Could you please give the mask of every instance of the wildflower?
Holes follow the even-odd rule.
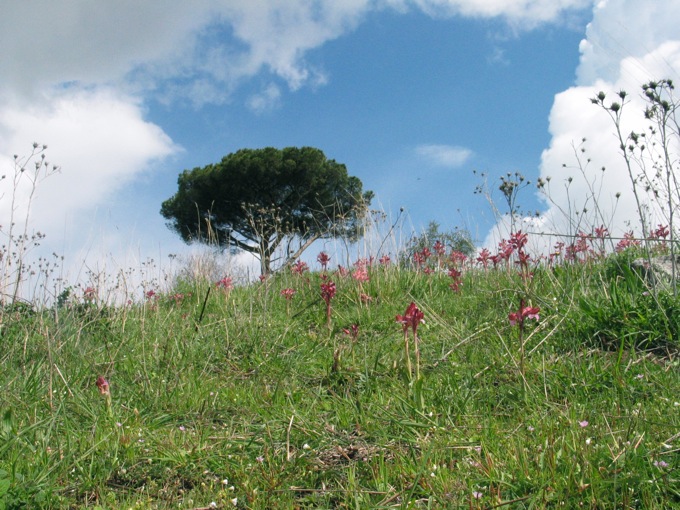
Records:
[[[264,461],[264,457],[262,456],[258,456],[256,459],[257,462],[259,463],[263,463]]]
[[[291,301],[296,292],[296,290],[292,288],[285,288],[280,291],[280,295],[286,299],[287,301]]]
[[[352,274],[353,279],[356,281],[360,283],[368,282],[369,280],[369,276],[367,271],[365,267],[358,267]]]
[[[341,265],[338,265],[338,273],[342,278],[346,277],[349,273],[349,272],[346,268]]]
[[[216,287],[225,291],[226,292],[230,291],[233,287],[233,282],[231,278],[227,276],[226,276],[215,283]]]
[[[666,468],[670,465],[668,463],[662,460],[660,461],[654,461],[654,466],[659,468],[661,469]]]
[[[519,264],[522,268],[526,268],[531,260],[531,256],[523,251],[519,251],[518,254],[518,260],[515,261],[515,264]]]
[[[579,424],[580,427],[583,428],[587,427],[589,424],[590,423],[586,420],[582,420],[584,421],[580,421]]]
[[[618,253],[626,249],[631,247],[640,245],[640,241],[635,238],[633,232],[629,231],[624,234],[624,238],[618,242],[615,249]]]
[[[321,292],[322,298],[328,305],[331,299],[335,296],[336,292],[336,286],[334,282],[328,280],[328,282],[321,284]]]
[[[383,266],[389,266],[391,261],[390,257],[388,255],[384,255],[379,259],[379,263]]]
[[[233,506],[237,506],[238,502],[238,498],[234,497],[236,498],[234,498],[230,500]]]
[[[437,256],[442,256],[444,255],[446,251],[446,247],[441,241],[437,240],[434,245],[433,247],[434,251]]]
[[[670,234],[668,226],[664,226],[660,224],[659,224],[657,229],[653,232],[653,236],[656,238],[664,238],[664,239]]]
[[[103,376],[99,376],[96,381],[96,385],[101,395],[106,396],[110,396],[110,388],[109,383]]]
[[[308,265],[304,262],[300,260],[298,260],[291,268],[291,270],[294,274],[301,275],[305,272],[308,271]]]
[[[176,305],[180,305],[184,300],[186,297],[190,297],[191,293],[186,294],[186,295],[182,293],[176,293],[167,297],[169,301],[173,301]]]
[[[96,296],[96,292],[95,288],[91,287],[86,287],[88,288],[84,289],[83,297],[86,302],[92,302],[95,300]]]
[[[513,312],[509,313],[508,318],[512,326],[517,325],[523,326],[525,319],[539,320],[540,319],[539,315],[540,309],[539,307],[521,306],[517,312]]]
[[[330,280],[320,285],[321,289],[321,295],[323,300],[325,301],[326,307],[327,324],[330,329],[331,325],[331,299],[335,296],[336,292],[336,287],[335,283]]]
[[[326,271],[328,262],[330,261],[330,256],[324,252],[323,251],[319,253],[317,257],[317,261],[321,264],[323,272],[324,271]]]
[[[368,258],[361,258],[357,259],[353,265],[358,268],[361,268],[372,267],[373,258],[372,256]]]
[[[409,326],[410,326],[415,336],[417,332],[418,325],[425,322],[424,319],[424,313],[418,308],[414,302],[411,302],[407,308],[404,315],[396,315],[396,321],[402,324],[405,332],[407,331]]]
[[[419,368],[420,362],[420,353],[417,332],[418,325],[424,322],[424,314],[413,301],[407,308],[404,315],[396,315],[396,321],[402,324],[404,337],[405,353],[408,377],[411,379],[412,371],[409,350],[409,345],[408,332],[409,326],[412,330],[414,343],[414,347],[416,363],[416,380],[420,380],[420,372]]]
[[[481,499],[483,495],[481,492],[477,491],[473,491],[472,495],[474,499]]]
[[[514,251],[514,247],[504,239],[498,244],[498,252],[497,254],[500,260],[508,261]]]
[[[157,295],[155,291],[153,289],[148,291],[145,294],[145,298],[149,301],[154,300],[152,299],[157,299]]]
[[[353,324],[348,328],[343,328],[343,332],[348,336],[354,341],[356,341],[358,337],[359,330],[359,326],[357,324]]]
[[[491,258],[491,255],[488,249],[485,248],[480,251],[479,255],[476,259],[476,261],[480,263],[484,269],[486,269]]]
[[[451,268],[448,274],[452,279],[452,283],[448,286],[455,292],[459,292],[460,288],[462,284],[461,276],[461,272],[455,269]]]
[[[524,233],[520,230],[511,235],[509,241],[510,244],[514,249],[519,250],[523,248],[527,244],[528,238],[528,234]]]
[[[528,426],[527,429],[530,432],[532,432],[536,429],[532,426]]]
[[[96,381],[96,385],[101,395],[105,397],[107,410],[110,418],[113,418],[112,402],[111,398],[110,387],[109,383],[103,376],[99,376]]]
[[[599,227],[595,228],[595,236],[600,239],[603,239],[610,234],[607,228],[603,225]]]
[[[467,261],[468,257],[463,253],[459,251],[452,251],[449,257],[454,266],[459,267],[461,266]]]

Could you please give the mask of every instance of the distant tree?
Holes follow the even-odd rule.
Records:
[[[407,264],[412,263],[414,254],[421,252],[426,248],[432,250],[435,244],[438,240],[448,251],[457,251],[465,254],[469,256],[475,251],[475,245],[468,230],[456,228],[452,230],[441,232],[439,223],[435,221],[430,221],[426,229],[420,234],[412,236],[406,244],[405,248],[400,257],[402,263]]]
[[[345,166],[327,158],[321,150],[309,147],[243,149],[224,157],[219,163],[184,171],[178,177],[178,192],[162,204],[161,213],[169,221],[167,225],[187,243],[197,242],[214,244],[227,248],[244,250],[259,257],[262,274],[270,273],[273,254],[284,240],[302,239],[299,249],[289,257],[289,261],[295,259],[316,240],[321,238],[342,237],[356,241],[363,233],[363,219],[374,193],[368,191],[363,193],[361,180],[348,174]]]

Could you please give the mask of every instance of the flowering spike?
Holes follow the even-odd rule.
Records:
[[[324,271],[326,271],[328,263],[330,260],[330,256],[324,252],[323,251],[319,253],[317,257],[317,261],[321,264],[323,272]]]
[[[101,395],[105,396],[109,396],[110,394],[110,387],[108,382],[103,376],[99,376],[96,381],[96,385]]]

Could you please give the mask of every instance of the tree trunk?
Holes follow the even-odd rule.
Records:
[[[261,276],[265,276],[269,274],[270,272],[271,259],[271,255],[269,254],[262,253],[261,255],[260,253],[260,260]]]

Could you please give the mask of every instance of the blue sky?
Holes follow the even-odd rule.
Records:
[[[229,104],[197,109],[191,104],[167,106],[151,102],[148,118],[163,127],[168,134],[188,151],[177,161],[180,167],[191,168],[219,160],[224,155],[243,147],[311,145],[323,149],[328,156],[346,164],[351,173],[360,177],[367,188],[375,191],[383,207],[392,211],[404,206],[417,229],[432,219],[451,228],[486,208],[484,202],[471,194],[479,179],[472,175],[473,168],[493,175],[520,170],[528,175],[537,174],[541,151],[549,144],[548,116],[555,93],[574,84],[579,42],[584,36],[584,26],[549,25],[515,36],[504,23],[494,20],[433,19],[418,11],[408,15],[384,12],[371,14],[359,27],[305,56],[310,65],[322,69],[327,78],[326,84],[290,91],[285,84],[263,72],[235,92]],[[281,90],[276,104],[260,112],[248,107],[249,95],[272,82]],[[173,168],[156,175],[152,188],[165,189],[168,196],[174,192]],[[457,150],[467,158],[439,161],[436,156]],[[491,227],[491,219],[472,226],[483,231]],[[219,34],[229,40],[228,30]]]
[[[492,185],[505,172],[519,171],[532,180],[561,172],[561,163],[573,158],[571,143],[585,137],[596,140],[593,150],[599,162],[616,166],[606,133],[607,128],[587,100],[597,90],[636,89],[644,79],[678,75],[680,0],[641,5],[631,0],[485,0],[348,0],[342,2],[315,0],[217,0],[150,2],[141,6],[108,0],[97,3],[35,0],[11,4],[0,23],[0,42],[7,50],[0,61],[0,165],[11,172],[13,154],[28,154],[33,140],[49,145],[48,156],[62,167],[61,173],[42,183],[31,209],[32,227],[45,232],[44,251],[64,254],[74,268],[91,268],[133,265],[149,257],[159,259],[187,249],[166,227],[159,213],[161,202],[175,192],[177,175],[184,169],[211,163],[240,148],[314,145],[341,163],[377,194],[376,201],[392,217],[403,206],[410,226],[418,230],[434,219],[445,228],[468,227],[480,243],[486,242],[497,221],[484,199],[472,193],[479,180],[471,171],[487,172]],[[26,38],[18,21],[37,17],[53,20],[38,34]],[[526,209],[539,209],[550,219],[552,206],[528,190],[521,201]],[[8,222],[7,198],[0,202],[0,225]],[[625,224],[629,207],[624,202],[614,223]],[[614,175],[604,191],[614,193],[622,180]],[[553,200],[566,200],[557,190]]]

